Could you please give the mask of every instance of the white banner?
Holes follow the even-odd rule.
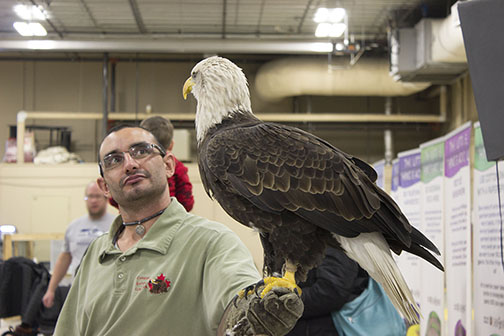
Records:
[[[411,225],[421,231],[422,199],[422,193],[420,180],[421,170],[421,164],[420,149],[418,148],[413,150],[402,152],[398,154],[399,164],[399,206]],[[420,304],[421,295],[420,288],[420,258],[410,253],[405,252],[400,255],[398,259],[398,265],[417,303]]]
[[[501,256],[501,227],[499,209],[499,201],[497,191],[497,176],[495,163],[487,161],[480,127],[478,122],[475,127],[474,179],[473,200],[474,246],[473,250],[474,270],[474,325],[475,335],[504,335],[504,274]],[[504,185],[504,162],[500,162],[499,170],[500,187]],[[501,201],[504,194],[501,189]]]
[[[444,137],[421,145],[421,179],[423,203],[422,218],[422,226],[424,235],[432,241],[440,251],[441,255],[438,259],[444,265],[444,161]],[[422,317],[421,322],[421,335],[426,336],[442,336],[446,335],[446,325],[444,319],[444,309],[445,305],[444,294],[444,273],[427,262],[420,262],[421,282],[421,303],[420,305]]]
[[[471,335],[471,276],[470,255],[471,251],[470,208],[470,178],[469,155],[471,132],[471,126],[470,122],[447,135],[445,143],[445,207],[446,243],[445,247],[446,255],[446,263],[445,261],[448,318],[447,335]]]

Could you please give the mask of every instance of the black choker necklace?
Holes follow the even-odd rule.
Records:
[[[135,231],[138,235],[143,236],[145,233],[145,227],[141,224],[149,220],[161,215],[166,209],[166,208],[150,216],[144,218],[140,220],[131,222],[123,222],[122,224],[125,226],[137,225]]]

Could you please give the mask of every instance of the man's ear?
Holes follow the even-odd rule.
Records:
[[[172,177],[175,171],[175,161],[174,156],[171,152],[167,152],[163,159],[165,163],[167,177],[169,178]]]
[[[111,196],[108,186],[103,177],[99,177],[98,179],[97,177],[97,183],[99,187],[107,198],[110,198]]]

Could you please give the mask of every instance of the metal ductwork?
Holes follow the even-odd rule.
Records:
[[[287,58],[270,62],[261,67],[257,73],[255,81],[256,90],[265,100],[278,100],[286,97],[306,95],[345,96],[406,96],[423,90],[428,87],[431,83],[405,83],[395,81],[389,74],[389,64],[387,59],[371,59],[362,58],[354,66],[346,68],[332,68],[328,63],[328,59],[316,58]]]
[[[443,19],[433,19],[427,18],[423,19],[413,28],[403,28],[392,32],[389,42],[391,51],[390,59],[391,67],[391,73],[397,80],[414,82],[421,81],[426,81],[436,84],[447,84],[467,70],[467,61],[456,3],[451,10],[451,15]]]

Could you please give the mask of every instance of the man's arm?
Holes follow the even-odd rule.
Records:
[[[44,305],[48,308],[52,307],[54,303],[55,292],[60,282],[66,274],[70,265],[72,260],[72,255],[68,252],[62,252],[58,257],[46,292],[42,300]]]
[[[217,332],[218,336],[230,335],[239,336],[257,335],[282,336],[288,333],[296,324],[303,312],[303,302],[297,294],[285,288],[275,287],[262,298],[253,292],[246,297],[233,299],[229,304],[224,313]],[[260,293],[262,288],[256,292]]]

